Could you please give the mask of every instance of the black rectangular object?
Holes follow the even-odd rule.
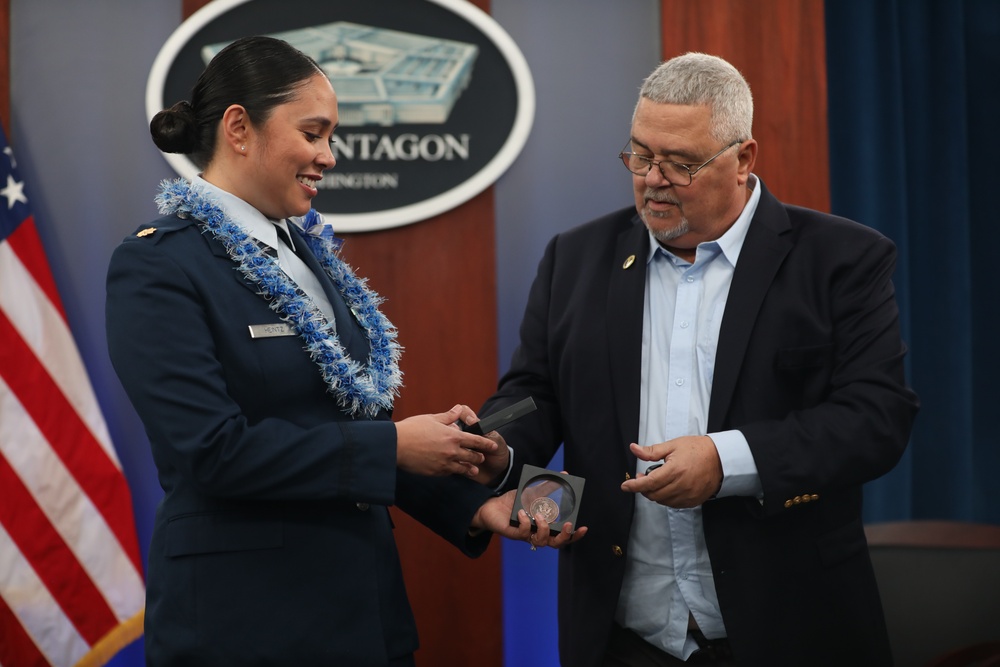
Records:
[[[528,397],[518,402],[480,419],[480,421],[470,425],[460,424],[462,430],[478,435],[484,435],[536,410],[536,406],[532,397]]]

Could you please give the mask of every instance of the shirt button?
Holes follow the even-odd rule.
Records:
[[[618,557],[620,557],[623,555],[623,551],[621,547],[617,545],[613,545],[611,549],[613,554]]]
[[[684,382],[685,382],[683,378],[679,378],[675,380],[675,384],[678,386],[683,386]]]
[[[356,507],[361,511],[365,511],[369,510],[370,505],[368,503],[360,502],[356,503]]]
[[[689,323],[685,321],[684,321],[679,324],[680,328],[685,329],[689,327]]]
[[[689,276],[685,280],[689,283],[693,283],[695,279],[693,277]]]

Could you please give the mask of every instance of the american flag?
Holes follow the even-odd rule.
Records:
[[[0,129],[0,314],[0,667],[101,665],[142,632],[145,589],[129,489],[67,321],[38,233],[12,151]]]

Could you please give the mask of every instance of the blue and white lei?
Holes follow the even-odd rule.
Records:
[[[302,229],[307,243],[357,319],[369,341],[371,351],[366,368],[347,355],[330,323],[316,306],[281,269],[276,260],[264,252],[259,243],[238,225],[210,198],[183,179],[162,182],[160,191],[155,200],[161,214],[195,218],[222,244],[243,275],[257,287],[271,309],[305,341],[305,349],[319,367],[323,379],[341,407],[353,416],[373,417],[381,409],[391,409],[402,383],[399,361],[402,349],[397,340],[397,330],[377,308],[384,300],[366,286],[366,280],[358,278],[338,254],[341,240],[333,236],[332,229],[313,209],[304,217],[290,219]]]

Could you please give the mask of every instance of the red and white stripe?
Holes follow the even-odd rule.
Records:
[[[107,428],[67,322],[31,216],[0,244],[0,667],[54,665],[103,664],[103,659],[140,633],[145,590],[129,490],[110,439]]]

